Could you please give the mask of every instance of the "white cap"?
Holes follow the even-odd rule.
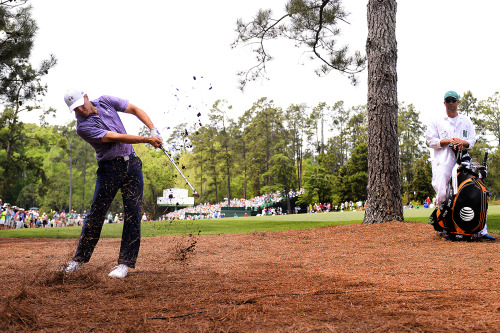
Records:
[[[70,112],[74,110],[75,108],[84,104],[84,99],[85,93],[82,91],[77,90],[73,89],[68,89],[65,94],[64,99],[66,103],[69,108]]]

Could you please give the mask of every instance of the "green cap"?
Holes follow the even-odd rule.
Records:
[[[454,91],[447,91],[444,97],[445,101],[446,99],[446,98],[450,97],[459,100],[459,98],[458,94]]]

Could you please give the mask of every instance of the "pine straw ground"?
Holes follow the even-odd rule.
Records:
[[[138,265],[125,280],[108,279],[107,274],[115,263],[120,241],[116,239],[101,239],[91,261],[76,273],[66,276],[58,271],[76,249],[76,240],[38,239],[0,239],[0,330],[12,331],[73,332],[312,332],[500,332],[500,277],[499,242],[451,242],[439,239],[429,225],[421,223],[386,223],[372,226],[356,225],[327,227],[303,231],[255,232],[251,234],[200,236],[172,236],[143,238]]]

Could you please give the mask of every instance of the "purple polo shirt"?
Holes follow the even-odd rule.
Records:
[[[102,142],[102,138],[110,131],[122,134],[127,134],[122,122],[117,112],[124,112],[128,105],[128,101],[120,98],[105,95],[91,101],[93,105],[97,107],[98,114],[93,114],[86,117],[75,114],[77,121],[76,130],[78,135],[86,141],[95,149],[97,160],[110,160],[122,156],[127,156],[134,152],[132,145],[130,144],[115,142]]]

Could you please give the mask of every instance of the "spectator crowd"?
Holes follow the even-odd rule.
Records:
[[[42,212],[36,207],[26,209],[5,203],[0,199],[0,230],[27,228],[41,228],[54,227],[81,226],[87,215],[86,210],[81,214],[73,210],[67,212],[64,210],[60,211],[54,210],[48,212]],[[221,210],[222,207],[235,207],[261,209],[263,215],[271,215],[282,214],[282,210],[271,206],[285,199],[280,190],[276,192],[266,194],[249,199],[234,199],[229,202],[225,201],[217,204],[204,203],[193,207],[187,207],[161,216],[159,220],[168,220],[191,219],[193,213],[199,214],[199,217],[207,217],[212,218],[223,217]],[[104,223],[123,223],[123,213],[117,213],[114,214],[110,212],[106,217]],[[288,194],[290,198],[296,197],[305,192],[302,188],[298,191],[290,191]],[[151,221],[150,217],[144,214],[141,221]]]
[[[233,207],[248,208],[256,210],[258,209],[262,209],[262,214],[265,215],[279,214],[282,210],[272,207],[268,207],[287,199],[280,190],[273,193],[269,193],[249,199],[233,199],[228,201],[224,201],[216,204],[205,203],[195,206],[182,208],[164,215],[160,217],[160,220],[180,220],[189,219],[212,218],[224,217],[224,214],[221,214],[221,208],[226,207]],[[291,199],[304,193],[304,189],[301,189],[297,191],[289,191],[288,195]]]
[[[12,229],[29,228],[63,227],[70,226],[81,226],[87,214],[85,210],[82,215],[73,210],[66,212],[65,210],[59,211],[53,210],[41,213],[37,207],[26,209],[12,205],[11,207],[10,203],[2,203],[0,198],[0,230]],[[123,223],[123,215],[117,213],[115,214],[109,213],[104,223]]]
[[[73,210],[67,211],[63,210],[59,212],[55,210],[41,213],[38,208],[34,207],[28,209],[12,206],[8,203],[3,204],[0,198],[0,230],[26,228],[41,228],[54,227],[81,226],[87,215],[85,210],[82,215]],[[279,215],[283,214],[281,207],[274,207],[272,206],[286,199],[279,190],[273,193],[269,193],[249,199],[233,199],[229,201],[225,201],[215,204],[205,203],[190,207],[185,207],[169,213],[160,216],[159,220],[176,220],[215,218],[226,217],[221,212],[223,207],[237,207],[261,211],[260,215]],[[356,202],[350,201],[346,201],[338,205],[333,205],[329,203],[322,203],[308,204],[306,213],[312,213],[355,211],[364,210],[366,207],[366,201],[360,201]],[[103,223],[123,223],[123,213],[117,213],[114,214],[110,212]],[[291,198],[297,197],[305,192],[303,188],[297,191],[290,191],[287,195]],[[427,198],[423,203],[423,208],[430,208],[434,207],[434,200]],[[415,206],[411,205],[404,205],[403,209],[412,208],[419,208],[419,204]],[[152,218],[143,214],[142,221],[150,221]],[[301,208],[297,206],[294,213],[300,213]]]

